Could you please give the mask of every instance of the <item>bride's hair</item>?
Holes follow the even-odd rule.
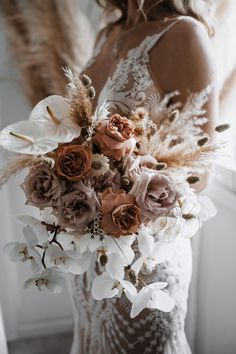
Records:
[[[191,16],[205,24],[210,32],[214,31],[213,30],[213,24],[212,15],[214,7],[214,0],[157,0],[153,2],[152,8],[158,5],[165,8],[171,12],[178,13],[176,14],[182,15]],[[121,12],[120,22],[124,21],[127,17],[128,0],[96,0],[104,9],[109,10],[119,9]],[[146,0],[137,0],[141,11],[145,14],[145,9],[143,9]]]

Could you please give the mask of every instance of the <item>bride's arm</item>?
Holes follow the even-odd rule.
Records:
[[[153,50],[151,58],[151,67],[157,86],[161,88],[163,95],[167,93],[175,91],[177,88],[181,95],[176,99],[184,103],[190,93],[200,92],[210,84],[214,86],[205,107],[208,123],[202,127],[207,134],[213,134],[213,130],[218,113],[218,101],[219,103],[215,64],[211,43],[206,30],[203,25],[194,20],[184,20],[175,25],[163,38],[155,49]],[[199,191],[205,188],[207,184],[207,175],[201,177],[201,181],[196,185],[196,189]]]

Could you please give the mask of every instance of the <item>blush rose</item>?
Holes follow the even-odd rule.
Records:
[[[122,117],[118,114],[114,114],[110,119],[102,121],[98,124],[96,128],[96,132],[93,138],[93,142],[100,147],[103,154],[114,159],[114,160],[119,161],[125,156],[129,154],[134,150],[136,143],[134,136],[134,127],[133,122],[125,117]]]
[[[136,199],[137,203],[141,209],[142,218],[145,220],[155,220],[159,216],[167,213],[174,207],[177,200],[179,196],[176,191],[175,186],[171,178],[163,173],[149,173],[145,171],[140,174],[139,178],[137,178],[130,192]]]
[[[61,206],[57,209],[56,214],[58,218],[59,223],[64,227],[68,227],[79,231],[84,232],[86,228],[96,215],[98,211],[99,207],[99,203],[96,194],[93,189],[88,187],[81,181],[74,184],[72,191],[62,196],[61,202]]]
[[[27,200],[27,204],[32,205],[39,208],[39,209],[43,209],[47,207],[51,207],[58,206],[59,204],[60,197],[62,193],[62,186],[58,178],[55,174],[51,168],[45,165],[39,165],[39,166],[32,168],[29,173],[24,182],[21,186],[26,196]]]

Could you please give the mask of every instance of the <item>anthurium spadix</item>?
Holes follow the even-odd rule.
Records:
[[[43,129],[34,121],[20,121],[11,125],[10,125],[3,129],[0,133],[0,145],[5,149],[13,152],[34,155],[42,155],[50,152],[57,148],[58,144],[54,141],[50,140],[45,134]]]
[[[68,101],[64,97],[56,95],[52,95],[44,99],[37,104],[33,109],[30,115],[29,120],[37,123],[44,131],[47,137],[52,140],[59,143],[64,143],[71,142],[75,138],[79,136],[82,129],[70,119],[70,106]]]

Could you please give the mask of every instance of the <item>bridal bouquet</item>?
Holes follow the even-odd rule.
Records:
[[[199,182],[199,175],[207,171],[220,144],[202,132],[201,126],[206,123],[203,107],[210,92],[210,87],[197,95],[191,95],[185,106],[167,104],[175,93],[161,100],[153,95],[127,117],[114,113],[106,102],[94,112],[92,102],[95,96],[95,91],[87,75],[80,77],[68,70],[69,93],[67,98],[55,95],[49,97],[38,103],[32,111],[28,120],[15,123],[2,130],[0,134],[0,145],[11,153],[11,161],[2,170],[0,178],[1,186],[16,172],[26,169],[27,175],[21,186],[26,196],[26,204],[35,207],[40,211],[38,218],[24,214],[16,219],[23,224],[24,241],[12,242],[5,246],[5,251],[13,262],[30,262],[33,275],[25,281],[24,287],[35,286],[40,290],[47,289],[55,293],[60,292],[65,285],[65,273],[82,274],[92,269],[97,271],[91,287],[92,296],[98,300],[120,296],[124,293],[131,303],[131,318],[135,317],[145,308],[171,311],[175,303],[166,290],[167,284],[162,282],[145,282],[147,275],[155,272],[159,264],[171,258],[175,249],[175,240],[180,237],[191,238],[199,229],[205,221],[216,214],[215,207],[207,197],[197,195],[192,186]],[[228,128],[227,124],[216,127],[216,131],[220,132]]]

